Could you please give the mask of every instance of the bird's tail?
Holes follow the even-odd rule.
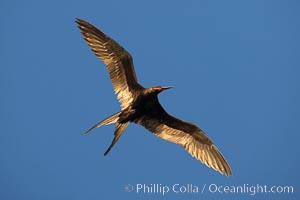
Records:
[[[118,120],[119,116],[121,112],[117,112],[119,113],[116,113],[103,120],[92,127],[83,134],[87,134],[94,129],[99,127],[103,125],[107,125],[109,124],[116,123]]]
[[[112,147],[113,147],[120,137],[129,124],[131,122],[126,122],[124,123],[118,123],[116,124],[116,128],[114,134],[115,135],[113,140],[111,144],[104,154],[105,157],[108,154]]]

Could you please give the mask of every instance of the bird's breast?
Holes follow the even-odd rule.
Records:
[[[157,118],[161,118],[161,116],[163,116],[165,112],[161,105],[159,104],[158,100],[157,95],[139,95],[132,103],[132,109],[134,109],[136,113],[135,112],[135,117],[138,118],[144,116],[154,117]]]

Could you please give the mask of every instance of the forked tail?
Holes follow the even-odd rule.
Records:
[[[119,114],[122,112],[117,112],[119,113],[116,113],[103,120],[92,127],[83,134],[87,134],[94,129],[99,127],[103,125],[109,125],[107,124],[117,123],[119,116]]]
[[[105,157],[108,154],[112,147],[113,147],[120,137],[129,124],[129,122],[124,122],[126,123],[117,123],[116,128],[114,133],[114,137],[112,142],[111,144],[104,154]]]

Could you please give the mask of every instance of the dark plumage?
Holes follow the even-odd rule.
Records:
[[[130,122],[133,122],[141,125],[162,139],[178,144],[182,146],[194,157],[215,170],[223,174],[230,175],[232,174],[230,167],[223,156],[217,148],[199,127],[193,124],[176,118],[168,114],[159,103],[158,98],[159,93],[172,87],[162,87],[160,86],[145,88],[138,83],[134,69],[132,57],[125,49],[94,26],[83,20],[77,19],[76,21],[81,32],[88,44],[98,57],[105,63],[113,85],[114,90],[121,105],[121,111],[113,115],[98,123],[88,130],[86,134],[92,130],[103,125],[115,123],[116,127],[114,134],[114,139],[104,155],[108,154],[111,149],[117,141]]]

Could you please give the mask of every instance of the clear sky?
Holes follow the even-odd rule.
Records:
[[[178,1],[115,1],[71,1],[5,0],[0,2],[0,89],[1,93],[0,132],[0,199],[10,200],[25,199],[35,200],[72,199],[160,199],[299,199],[300,177],[299,135],[300,113],[300,2],[295,0],[210,1],[206,0]],[[160,102],[170,114],[196,124],[202,128],[218,147],[231,165],[233,172],[231,177],[223,176],[194,159],[179,146],[162,140],[138,125],[131,124],[107,157],[102,155],[113,139],[114,125],[101,127],[87,136],[82,135],[91,126],[120,109],[104,65],[92,52],[83,39],[74,22],[75,18],[83,18],[98,27],[117,41],[133,55],[138,80],[146,87],[154,85],[174,85],[174,89],[166,91],[159,96]],[[224,192],[225,185],[231,188],[242,186],[254,188],[258,186],[276,187],[278,192],[259,193],[254,195],[250,191],[242,193]],[[144,184],[150,188],[156,183],[161,188],[170,188],[167,194],[138,190],[139,184]],[[191,184],[198,192],[181,192],[171,191],[175,183],[188,189],[187,184]],[[280,192],[284,186],[293,186],[294,193]],[[214,191],[217,186],[220,192]]]

